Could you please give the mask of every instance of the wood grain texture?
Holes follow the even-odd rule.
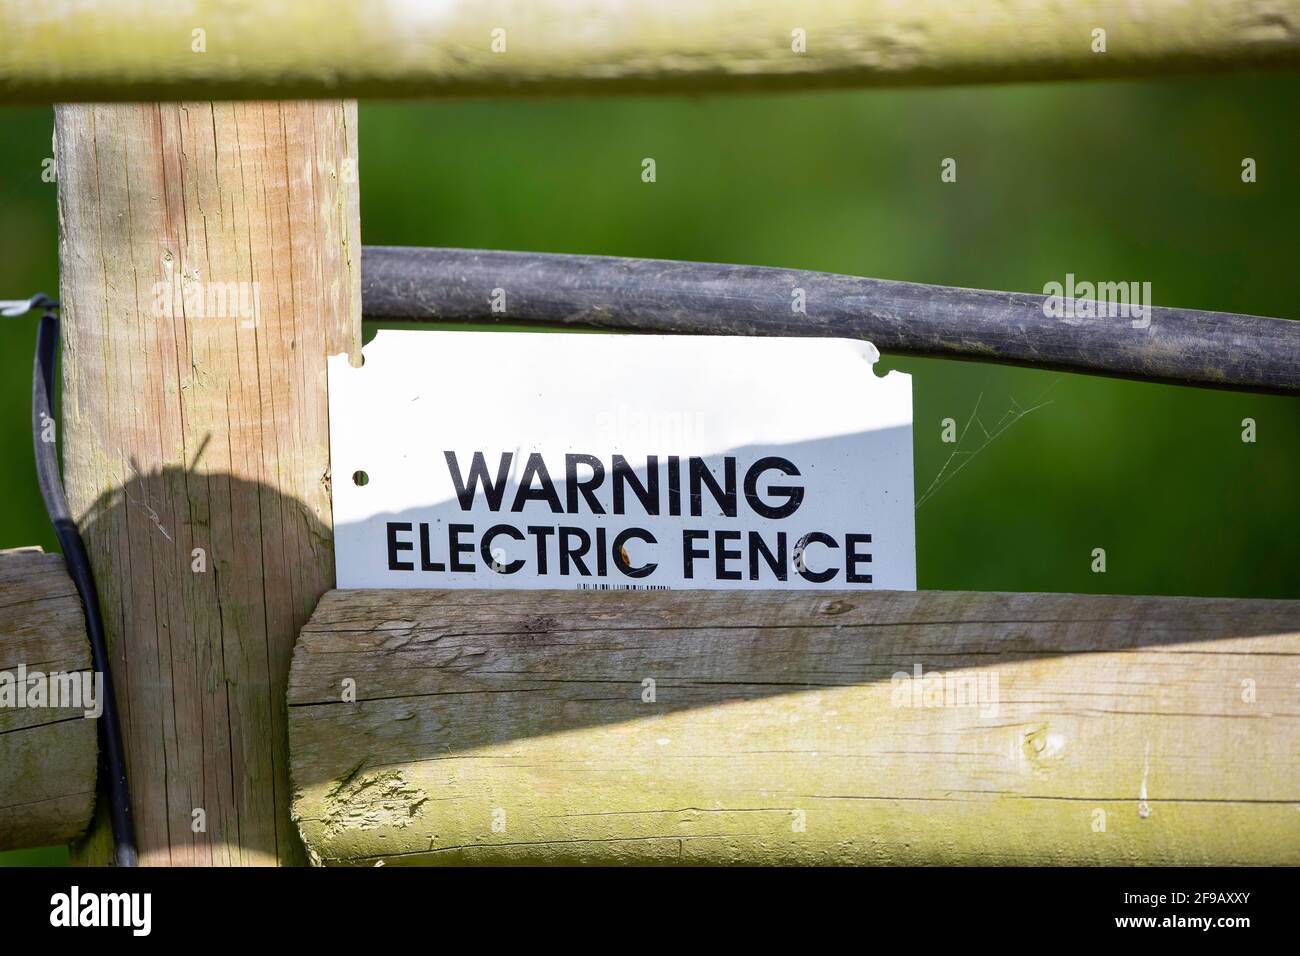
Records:
[[[445,0],[436,4],[391,0],[281,0],[249,7],[226,0],[197,0],[176,4],[121,0],[111,2],[34,4],[28,0],[0,0],[0,102],[275,96],[511,95],[536,92],[698,92],[716,89],[835,87],[1125,76],[1294,66],[1300,63],[1300,0],[817,0],[794,4],[774,0],[634,0],[612,4],[599,0]],[[1094,52],[1093,29],[1106,30],[1106,52]],[[796,52],[795,30],[803,31],[805,52]]]
[[[330,591],[300,635],[289,683],[294,814],[313,859],[328,864],[554,863],[1209,864],[1300,863],[1300,714],[1294,685],[1300,653],[1300,602],[953,592],[714,592]]]
[[[0,707],[0,850],[36,847],[71,842],[88,828],[94,807],[98,752],[95,721],[85,717],[85,707]],[[0,551],[0,672],[15,682],[21,665],[29,678],[36,672],[86,675],[91,670],[90,651],[81,604],[62,557],[33,548]]]
[[[87,543],[99,584],[120,706],[142,864],[264,864],[302,859],[288,813],[283,691],[294,637],[333,578],[326,381],[326,356],[358,349],[360,313],[355,103],[336,101],[312,103],[207,103],[58,106],[56,113],[64,351],[64,465],[68,497]]]

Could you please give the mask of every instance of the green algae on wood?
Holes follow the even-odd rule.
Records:
[[[1300,651],[1300,601],[937,592],[622,592],[458,591],[330,591],[302,632],[290,675],[289,722],[294,815],[313,860],[327,864],[583,863],[826,864],[1300,864],[1300,766],[1295,759],[1294,658]]]
[[[92,4],[34,4],[27,0],[0,0],[0,102],[432,95],[514,95],[520,93],[700,91],[757,88],[842,87],[1154,75],[1300,66],[1300,0],[1076,0],[981,0],[819,0],[795,5],[775,0],[648,0],[606,5],[570,0],[453,0],[432,5],[391,0],[301,0],[249,5],[222,0],[196,0],[182,5],[123,0]]]

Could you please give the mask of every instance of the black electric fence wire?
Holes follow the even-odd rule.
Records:
[[[60,474],[55,433],[53,378],[59,343],[58,303],[41,294],[31,299],[30,306],[44,310],[39,325],[33,375],[32,402],[32,426],[37,475],[42,498],[60,544],[70,574],[82,602],[89,638],[94,672],[102,677],[102,712],[97,722],[102,763],[107,783],[108,807],[115,850],[114,858],[117,866],[136,866],[137,855],[121,728],[117,709],[98,594],[85,545],[70,512]]]
[[[385,322],[440,322],[499,323],[673,334],[843,337],[870,340],[885,356],[906,355],[987,362],[1190,386],[1289,395],[1300,395],[1300,321],[1156,306],[1137,300],[1150,297],[1135,283],[1110,283],[1105,302],[1024,293],[978,290],[757,266],[581,255],[432,248],[364,246],[361,264],[363,318]]]

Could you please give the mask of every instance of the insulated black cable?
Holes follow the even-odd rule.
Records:
[[[596,256],[454,249],[364,246],[361,266],[363,318],[380,321],[456,321],[521,324],[680,334],[843,337],[869,340],[884,353],[979,361],[1192,386],[1289,395],[1300,395],[1300,321],[1144,305],[1141,313],[1114,317],[1053,315],[1053,307],[1075,302],[1035,294],[967,289],[770,267]]]
[[[102,677],[102,711],[97,722],[103,764],[106,770],[109,814],[114,843],[116,865],[129,867],[138,864],[121,728],[116,703],[98,594],[85,545],[71,516],[60,474],[54,430],[45,427],[54,422],[53,375],[59,340],[59,319],[53,314],[59,303],[41,295],[32,300],[32,307],[44,308],[38,331],[32,394],[32,427],[37,474],[41,495],[63,552],[67,567],[81,600],[90,641],[93,671]]]

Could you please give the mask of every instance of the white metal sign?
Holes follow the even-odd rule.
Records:
[[[877,378],[872,367],[879,354],[870,343],[838,339],[464,332],[382,331],[364,349],[364,366],[354,369],[342,354],[329,360],[329,395],[337,580],[340,588],[588,588],[915,589],[911,377],[896,371]]]

